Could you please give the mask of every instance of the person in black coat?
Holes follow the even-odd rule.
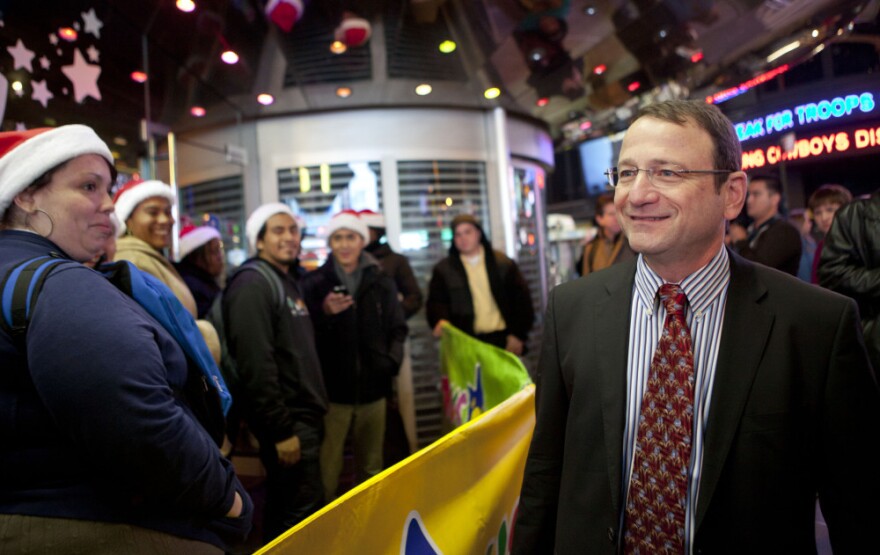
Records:
[[[179,252],[181,259],[175,266],[192,294],[196,302],[198,318],[205,318],[215,299],[222,291],[218,281],[224,270],[223,248],[220,234],[218,230],[210,226],[186,226],[180,234]]]
[[[392,377],[397,374],[403,357],[403,346],[408,330],[394,281],[380,269],[374,257],[363,251],[370,234],[366,226],[353,211],[344,211],[333,217],[327,227],[331,255],[323,266],[305,275],[301,281],[305,299],[316,330],[316,345],[330,402],[325,422],[325,437],[321,449],[321,472],[327,500],[331,500],[336,496],[346,436],[352,430],[357,478],[360,482],[383,470],[383,442],[386,418],[386,397],[390,394]]]
[[[524,354],[526,342],[534,321],[534,311],[528,285],[514,261],[499,251],[495,251],[476,219],[472,215],[462,214],[453,219],[451,226],[454,238],[447,257],[435,265],[430,282],[426,310],[427,319],[435,335],[439,335],[439,323],[446,321],[476,338],[519,355]],[[484,287],[474,287],[475,282],[485,284],[479,277],[483,267],[488,281],[488,290]]]

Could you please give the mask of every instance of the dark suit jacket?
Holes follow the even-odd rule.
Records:
[[[696,509],[694,553],[815,553],[814,528],[815,499],[818,492],[835,553],[861,553],[878,548],[874,531],[880,524],[880,481],[877,470],[880,445],[880,395],[864,349],[854,302],[731,254],[731,276],[707,428],[700,490]],[[627,351],[635,260],[557,287],[550,295],[537,378],[536,425],[528,457],[513,541],[513,553],[613,554],[618,550],[623,489],[623,437],[625,424]]]

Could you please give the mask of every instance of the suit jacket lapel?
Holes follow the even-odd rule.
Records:
[[[774,318],[772,314],[759,307],[758,302],[767,292],[763,284],[758,281],[750,264],[731,252],[731,278],[727,298],[705,439],[703,460],[695,523],[698,530],[706,513],[723,468],[746,404],[759,363],[762,358]]]
[[[626,396],[626,383],[628,352],[628,342],[633,285],[637,260],[633,260],[622,264],[616,280],[608,280],[605,285],[607,296],[597,303],[595,309],[595,319],[603,323],[596,335],[596,358],[595,363],[602,378],[602,408],[604,432],[612,502],[616,511],[621,511],[623,434],[625,426]]]

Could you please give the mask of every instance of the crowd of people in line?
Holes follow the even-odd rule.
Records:
[[[255,506],[230,462],[242,427],[254,438],[266,477],[261,543],[269,542],[338,496],[346,442],[352,446],[357,484],[379,473],[391,462],[383,459],[388,404],[394,402],[392,382],[403,361],[408,319],[421,309],[424,299],[407,259],[381,240],[385,231],[384,215],[368,210],[339,212],[325,226],[330,255],[322,266],[307,273],[299,263],[303,221],[284,203],[266,203],[249,214],[244,230],[253,256],[227,275],[221,234],[211,226],[186,226],[179,232],[179,263],[170,260],[176,198],[171,186],[156,180],[131,180],[110,195],[117,176],[108,147],[88,126],[71,126],[0,134],[0,276],[12,289],[25,287],[31,308],[23,325],[3,326],[0,349],[7,370],[0,377],[1,405],[15,408],[0,415],[5,445],[0,455],[7,478],[0,494],[0,515],[4,544],[40,549],[61,544],[92,553],[220,552],[241,544],[250,532]],[[437,265],[426,302],[432,328],[445,319],[500,347],[521,355],[534,317],[528,287],[514,262],[492,247],[475,217],[462,215],[453,222],[450,256]],[[152,312],[131,280],[118,280],[119,273],[149,273],[167,294],[158,303],[174,304],[170,326]],[[189,340],[203,344],[223,380],[198,372],[184,342],[169,328],[188,327],[198,331]],[[215,389],[233,400],[229,407],[203,392]],[[26,269],[45,260],[65,262],[33,271]],[[216,438],[212,426],[218,412],[225,427]]]
[[[161,180],[132,180],[110,195],[117,175],[108,147],[88,126],[69,126],[0,133],[0,358],[0,428],[3,432],[0,526],[4,547],[44,551],[58,545],[88,553],[218,553],[234,549],[250,534],[255,505],[230,461],[242,424],[253,434],[266,475],[261,541],[269,542],[338,496],[346,442],[352,446],[357,483],[377,474],[390,463],[382,457],[394,381],[403,361],[408,319],[421,309],[424,299],[408,261],[382,241],[386,224],[380,212],[343,210],[325,228],[330,255],[322,266],[306,273],[299,263],[303,223],[286,203],[266,203],[250,213],[244,229],[252,257],[226,275],[221,234],[211,226],[185,226],[179,236],[180,262],[170,261],[176,194]],[[584,246],[579,278],[551,292],[537,372],[536,425],[526,467],[513,549],[515,553],[582,552],[790,552],[806,549],[812,539],[813,502],[818,494],[837,549],[857,547],[876,512],[862,494],[880,489],[870,470],[880,445],[880,404],[871,365],[880,363],[878,316],[878,194],[855,201],[841,185],[824,185],[810,197],[800,230],[784,218],[781,183],[772,176],[747,176],[739,169],[740,147],[729,121],[714,106],[674,100],[645,108],[625,136],[618,167],[608,170],[613,193],[599,197],[596,208],[597,235]],[[461,213],[451,221],[452,245],[433,269],[424,304],[429,327],[439,336],[444,322],[515,355],[524,355],[535,315],[528,286],[515,261],[494,249],[478,219]],[[219,373],[204,371],[178,329],[190,329]],[[130,272],[146,273],[162,290],[140,293]],[[145,299],[152,293],[170,313],[170,326]],[[803,281],[840,291],[852,301]],[[744,205],[750,224],[738,224]]]

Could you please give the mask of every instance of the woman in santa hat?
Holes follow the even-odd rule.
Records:
[[[0,544],[7,553],[222,553],[248,534],[253,506],[232,468],[175,390],[183,389],[188,373],[185,354],[173,337],[136,302],[100,274],[79,263],[97,256],[113,232],[110,188],[116,175],[109,147],[89,128],[79,124],[64,127],[0,133],[0,284],[20,282],[12,270],[38,257],[62,261],[43,279],[41,292],[31,307],[25,335],[0,325],[0,442],[0,465],[4,478],[0,484]]]
[[[195,299],[199,318],[204,318],[209,311],[213,302],[222,290],[220,282],[224,269],[223,243],[219,231],[210,225],[196,226],[188,225],[180,231],[179,254],[181,259],[176,268]]]

